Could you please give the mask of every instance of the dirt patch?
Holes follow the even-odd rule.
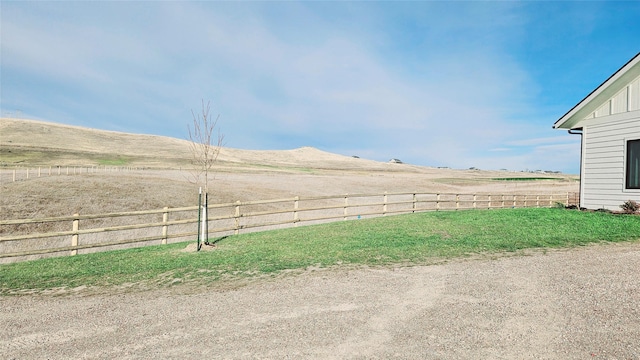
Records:
[[[191,253],[196,252],[198,251],[197,247],[198,247],[196,243],[189,243],[185,248],[180,251],[182,252],[186,252]],[[200,251],[205,251],[203,252],[216,250],[216,248],[217,248],[215,244],[201,244],[199,252]]]

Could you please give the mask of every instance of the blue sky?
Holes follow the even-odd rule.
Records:
[[[229,147],[247,149],[289,149],[310,145],[326,151],[383,161],[396,158],[412,164],[458,168],[529,170],[539,169],[578,173],[579,137],[551,128],[553,123],[640,50],[640,2],[170,2],[115,2],[4,1],[0,3],[1,28],[1,114],[102,129],[187,138],[187,125],[192,121],[191,110],[198,111],[202,99],[211,101],[213,115],[220,115],[219,125]]]

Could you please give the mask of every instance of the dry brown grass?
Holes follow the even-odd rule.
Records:
[[[0,210],[4,219],[34,218],[71,215],[75,213],[89,214],[197,205],[198,186],[189,181],[190,175],[188,170],[190,155],[187,141],[157,136],[128,134],[69,126],[37,121],[2,118],[0,122],[0,163],[3,167],[0,188]],[[565,193],[579,189],[575,176],[553,175],[554,180],[524,181],[495,181],[494,178],[532,176],[525,173],[439,169],[403,164],[391,164],[328,153],[312,148],[277,151],[254,151],[224,148],[215,169],[215,176],[210,185],[212,191],[210,202],[221,203],[303,196],[395,192],[448,192],[455,193],[534,194]],[[40,178],[32,174],[30,178],[12,182],[10,174],[16,166],[83,165],[98,165],[111,162],[118,165],[143,167],[147,170],[116,172],[85,173],[74,175],[49,175],[45,170]]]

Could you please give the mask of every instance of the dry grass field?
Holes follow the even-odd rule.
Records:
[[[34,218],[70,215],[74,213],[89,214],[197,205],[198,186],[192,181],[191,158],[188,141],[165,137],[104,131],[38,121],[2,118],[0,122],[0,208],[4,219]],[[560,194],[578,191],[577,176],[557,174],[548,175],[513,172],[441,169],[419,166],[381,162],[328,153],[309,147],[290,150],[266,151],[243,150],[224,147],[214,169],[215,176],[209,185],[212,190],[210,202],[219,203],[303,196],[398,192],[525,194]],[[55,170],[59,167],[130,167],[138,170],[85,172],[74,175],[57,174]],[[496,180],[517,177],[549,178],[542,180],[516,181]],[[33,170],[28,180],[24,174],[26,167]],[[18,174],[17,181],[11,181],[14,169]],[[39,178],[35,171],[38,166],[43,169]],[[49,166],[53,168],[52,175],[48,175]]]

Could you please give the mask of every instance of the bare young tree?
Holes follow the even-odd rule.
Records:
[[[223,145],[224,136],[220,131],[218,125],[219,115],[214,119],[211,118],[210,111],[210,100],[205,104],[203,99],[202,104],[201,112],[197,114],[192,110],[192,126],[188,126],[190,145],[193,157],[192,161],[194,166],[193,173],[194,182],[204,187],[204,195],[200,191],[197,250],[199,251],[202,243],[209,244],[208,239],[208,188],[209,180],[212,175],[213,167],[216,162]]]
[[[219,115],[214,119],[211,118],[210,111],[210,100],[205,104],[203,99],[202,104],[201,112],[197,114],[192,110],[192,125],[188,127],[190,146],[193,158],[192,160],[194,167],[193,175],[194,181],[204,187],[204,193],[208,195],[208,186],[213,166],[216,162],[223,144],[224,136],[220,131],[218,125]]]

